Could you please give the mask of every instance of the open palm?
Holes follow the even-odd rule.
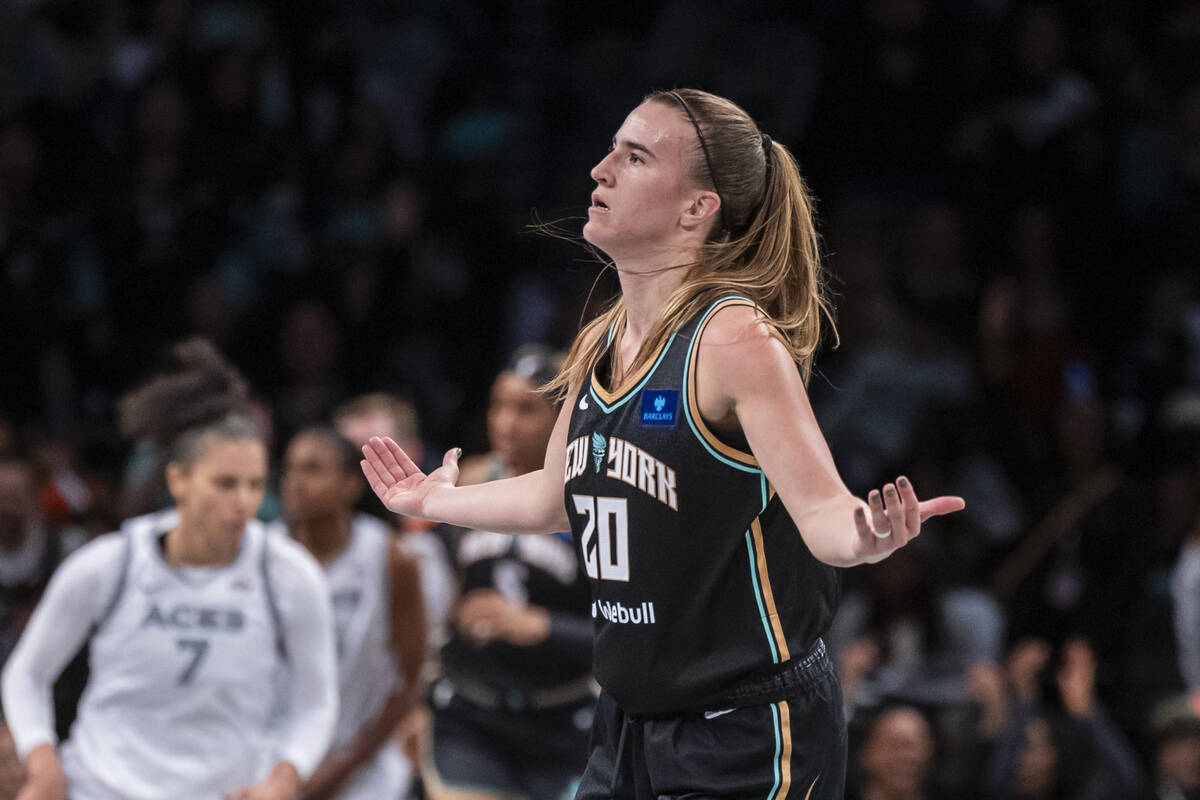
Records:
[[[459,474],[458,460],[461,450],[455,447],[445,454],[442,466],[427,475],[421,470],[395,441],[387,437],[372,437],[362,448],[364,458],[360,463],[371,488],[389,510],[395,513],[420,518],[426,518],[426,501],[431,492],[440,488],[450,488],[456,484]]]

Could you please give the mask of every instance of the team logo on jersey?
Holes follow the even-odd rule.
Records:
[[[195,630],[207,630],[233,632],[241,631],[245,626],[245,617],[242,611],[237,609],[196,607],[186,604],[180,604],[165,610],[156,603],[152,603],[139,628],[158,627],[164,629]]]
[[[675,427],[677,420],[678,398],[679,394],[678,390],[646,390],[642,392],[640,424],[644,426]]]
[[[581,410],[587,410],[589,407],[588,400],[586,395],[581,397],[578,407]]]
[[[592,433],[592,454],[595,467],[595,472],[599,473],[604,462],[607,446],[607,442],[606,438],[598,433]]]

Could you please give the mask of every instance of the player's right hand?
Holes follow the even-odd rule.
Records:
[[[423,473],[398,444],[388,437],[372,437],[362,448],[364,459],[360,462],[364,473],[372,489],[388,509],[397,514],[427,519],[426,503],[431,493],[440,489],[452,488],[456,485],[459,474],[458,460],[462,449],[454,448],[446,452],[441,467],[427,475]]]
[[[61,770],[55,775],[31,775],[22,787],[16,796],[16,800],[66,800],[66,782]]]
[[[66,780],[55,748],[48,744],[42,744],[32,749],[26,758],[26,765],[28,776],[24,784],[16,796],[16,800],[66,800]]]

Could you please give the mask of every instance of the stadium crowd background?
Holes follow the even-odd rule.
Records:
[[[116,433],[114,399],[151,371],[166,345],[191,334],[211,338],[251,379],[278,444],[354,395],[381,390],[413,399],[430,449],[486,450],[482,415],[490,378],[522,342],[569,343],[600,268],[578,244],[530,231],[538,222],[576,234],[593,184],[587,175],[627,111],[649,89],[693,85],[732,97],[795,152],[815,192],[839,309],[841,346],[822,351],[810,391],[842,474],[859,494],[903,468],[916,484],[967,497],[968,508],[883,565],[846,573],[844,614],[834,635],[861,753],[850,766],[857,796],[881,796],[877,782],[911,773],[936,797],[1134,797],[1121,754],[1162,799],[1200,792],[1200,727],[1181,667],[1173,610],[1200,598],[1172,596],[1172,576],[1189,540],[1200,545],[1200,2],[1169,0],[1027,3],[1004,0],[821,0],[669,3],[430,0],[300,0],[284,4],[187,0],[16,0],[0,4],[0,512],[0,657],[10,649],[37,590],[28,583],[30,536],[66,543],[112,529],[120,517],[132,446]],[[922,714],[891,730],[878,712],[900,701]],[[1044,772],[1058,795],[1018,788]],[[1016,708],[1048,720],[1041,736],[1025,724]],[[616,283],[602,275],[592,302],[608,297]]]

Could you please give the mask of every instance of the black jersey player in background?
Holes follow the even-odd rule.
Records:
[[[461,597],[453,613],[452,634],[440,652],[440,675],[430,691],[433,714],[431,741],[422,769],[427,794],[434,800],[461,800],[503,797],[531,800],[557,800],[572,793],[584,768],[595,700],[591,668],[591,625],[588,583],[568,533],[530,538],[472,528],[454,536],[454,561],[460,577]],[[535,344],[519,349],[493,383],[486,421],[492,453],[463,460],[461,484],[483,483],[540,470],[558,413],[558,404],[537,389],[553,378],[563,355]]]
[[[570,523],[592,580],[595,629],[593,669],[602,689],[587,766],[577,797],[745,796],[841,800],[846,756],[840,689],[821,642],[837,603],[837,568],[880,561],[918,535],[924,519],[963,508],[961,497],[920,500],[904,476],[859,500],[844,486],[810,406],[805,385],[828,310],[810,197],[790,151],[763,134],[746,112],[727,100],[695,89],[653,93],[630,113],[614,137],[612,150],[591,171],[596,184],[583,237],[610,258],[623,290],[614,304],[581,332],[552,387],[566,396],[541,471],[481,486],[457,487],[457,451],[448,452],[441,468],[424,476],[396,444],[375,438],[364,449],[364,469],[374,489],[394,511],[494,530],[548,533]]]

